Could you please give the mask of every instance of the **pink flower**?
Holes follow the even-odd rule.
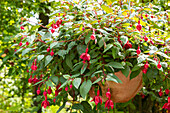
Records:
[[[22,46],[22,40],[19,44],[19,46]]]
[[[46,88],[45,91],[44,90],[43,94],[46,98],[47,95]]]
[[[144,39],[147,43],[148,39],[145,34]]]
[[[149,66],[148,62],[146,60],[146,65],[145,63],[144,68],[146,68],[146,70]]]
[[[48,53],[50,51],[50,47],[48,47],[47,50]]]
[[[165,92],[167,95],[168,95],[170,91],[168,90],[170,89],[166,89]]]
[[[126,50],[127,49],[132,48],[132,44],[128,41],[127,42],[123,47],[124,49],[124,46]]]
[[[162,108],[163,109],[168,109],[166,110],[170,111],[170,97],[168,97],[168,103],[165,103]]]
[[[112,110],[114,106],[112,99],[111,101],[111,98],[110,89],[108,87],[108,92],[106,92],[106,96],[108,99],[105,103],[105,109],[107,107],[109,110],[110,106]]]
[[[41,91],[38,87],[37,94],[39,95]]]
[[[32,70],[37,70],[37,66],[33,64],[31,67]]]
[[[150,42],[153,46],[154,44],[154,43],[151,39]]]
[[[54,33],[56,31],[53,29],[51,29],[51,33]]]
[[[137,24],[136,28],[139,32],[142,28],[142,25],[141,27],[140,22],[138,22],[138,26]]]
[[[54,55],[53,48],[50,54],[52,57]]]
[[[33,79],[32,78],[32,74],[28,80],[29,83],[32,83]]]
[[[100,96],[99,97],[100,93],[100,90],[97,91],[97,96],[94,97],[91,101],[91,102],[94,101],[96,105],[96,109],[97,111],[97,107],[98,103],[102,104],[102,100]]]
[[[142,53],[141,52],[139,45],[138,48],[136,52],[138,54]]]
[[[96,38],[94,34],[92,34],[90,38],[92,39],[90,40],[95,40]]]
[[[158,93],[160,97],[163,95],[163,92],[160,90]]]
[[[147,13],[146,15],[145,13],[145,17],[148,17]]]
[[[50,105],[48,101],[46,100],[45,100],[41,103],[41,107],[42,106],[45,108]]]
[[[49,89],[47,91],[49,95],[52,93],[51,87],[49,85]]]
[[[53,100],[54,104],[56,102],[56,98],[54,98]]]
[[[24,27],[22,26],[19,28],[22,30],[24,30]]]
[[[145,74],[147,73],[147,69],[145,68],[141,71]]]
[[[161,67],[160,60],[157,66],[158,69],[162,68]]]
[[[71,88],[69,89],[72,89],[73,85],[71,83],[69,87]]]
[[[81,54],[80,58],[83,59],[83,63],[85,63],[85,62],[90,60],[90,55],[87,53],[88,52],[88,48],[86,48],[86,52],[84,53]]]
[[[29,44],[28,40],[26,43],[26,46],[30,45]]]
[[[68,87],[66,85],[65,90],[66,91],[68,91]]]

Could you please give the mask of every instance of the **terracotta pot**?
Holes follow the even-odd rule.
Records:
[[[142,70],[139,75],[134,78],[130,80],[130,78],[131,70],[130,72],[128,76],[129,77],[125,77],[121,71],[117,72],[115,74],[122,82],[123,83],[118,83],[111,81],[106,81],[104,87],[101,82],[98,82],[98,84],[101,88],[102,92],[102,97],[101,97],[103,101],[106,101],[107,100],[106,93],[108,88],[110,88],[111,96],[111,100],[116,103],[123,103],[128,101],[134,97],[140,90],[142,87],[142,73],[143,75]],[[94,91],[94,87],[93,86],[89,92],[90,96],[93,98],[95,95]],[[95,81],[97,78],[98,77],[94,77],[93,76],[92,81]]]

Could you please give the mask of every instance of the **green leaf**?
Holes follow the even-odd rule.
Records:
[[[78,89],[79,85],[80,87],[81,82],[81,78],[75,78],[73,81],[73,85]]]
[[[96,29],[99,31],[104,34],[109,35],[110,35],[108,32],[102,29]]]
[[[65,81],[59,88],[59,89],[65,87],[63,86],[67,85],[68,81]]]
[[[122,64],[118,62],[111,62],[105,65],[107,66],[111,66],[115,68],[124,68]]]
[[[138,75],[140,75],[138,74],[142,71],[140,70],[135,70],[137,71],[132,71],[130,75],[130,79],[133,79],[134,78]]]
[[[92,85],[92,84],[91,80],[86,80],[88,81],[84,81],[80,87],[80,92],[81,96],[85,99],[86,96],[90,89]]]
[[[47,82],[46,80],[46,85],[49,86],[53,87],[53,85],[51,81],[49,79]]]
[[[120,43],[118,42],[114,42],[114,43],[118,48],[122,50],[122,47]]]
[[[73,65],[69,54],[67,54],[66,57],[66,64],[71,68],[69,69],[73,69]]]
[[[46,56],[45,61],[45,66],[46,66],[50,63],[53,58],[51,55],[47,55],[49,56]]]
[[[82,75],[85,71],[88,65],[86,62],[84,65],[83,63],[83,67],[81,69],[81,73]]]
[[[79,76],[81,74],[79,73],[72,75],[71,78],[74,78]]]
[[[58,42],[54,42],[50,44],[50,48],[51,50],[54,46],[58,45],[56,46],[59,47],[59,43]]]
[[[97,83],[103,79],[100,77],[91,84],[93,84]]]
[[[84,109],[83,111],[82,109],[83,113],[93,113],[91,105],[86,101],[82,101],[81,104],[82,105],[83,105]]]
[[[130,68],[127,64],[125,67],[125,69],[122,69],[121,71],[127,78],[130,72]]]
[[[121,36],[120,39],[123,43],[124,46],[127,42],[128,40],[128,37],[126,36]]]
[[[44,55],[38,55],[37,60],[37,62],[41,61],[44,57]]]
[[[102,5],[101,8],[107,13],[113,13],[113,9],[110,8],[104,5]]]
[[[88,34],[85,38],[85,44],[86,44],[92,39],[90,38],[92,34],[91,32],[89,33]]]
[[[103,53],[104,53],[109,50],[109,49],[113,47],[113,44],[109,44],[105,46],[107,47],[105,48]]]
[[[26,49],[22,51],[22,56],[23,56],[27,53],[33,50],[33,48],[26,48]]]
[[[82,53],[85,53],[87,46],[83,45],[78,45],[77,48],[77,50],[80,56]]]
[[[83,105],[79,104],[73,104],[72,109],[80,110],[78,109],[83,110],[84,110],[84,109]]]
[[[52,82],[56,84],[57,86],[58,82],[58,77],[56,76],[51,76],[51,78]]]
[[[69,52],[72,48],[73,47],[76,45],[76,42],[74,41],[68,44],[67,52],[68,50]]]
[[[155,52],[161,56],[166,57],[164,58],[170,59],[170,57],[165,54],[166,53],[160,52]]]
[[[143,64],[136,64],[132,69],[132,71],[134,71],[138,70],[143,66],[145,65]]]
[[[64,75],[62,76],[66,79],[69,79],[70,77],[70,75]]]
[[[113,81],[117,83],[122,83],[122,81],[115,75],[113,73],[109,73],[107,76],[106,80],[109,81]]]
[[[118,54],[118,48],[114,46],[113,45],[112,51],[112,55],[114,59],[115,59]]]
[[[61,107],[60,107],[56,113],[60,113],[60,112],[65,106],[66,102],[65,101]]]
[[[56,53],[64,59],[66,57],[64,55],[68,52],[65,50],[60,50]]]

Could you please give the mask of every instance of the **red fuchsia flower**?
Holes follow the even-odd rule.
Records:
[[[147,73],[147,69],[145,68],[141,71],[145,74]]]
[[[99,97],[100,93],[100,90],[97,91],[97,96],[94,97],[91,101],[91,102],[94,101],[96,105],[96,109],[97,111],[97,107],[98,103],[102,104],[102,100],[100,96]]]
[[[94,34],[92,34],[90,38],[92,39],[90,40],[95,40],[96,38]]]
[[[48,47],[47,50],[48,53],[50,51],[50,47]]]
[[[50,54],[52,57],[54,55],[53,48]]]
[[[83,59],[83,63],[85,63],[85,62],[90,60],[90,55],[88,53],[88,48],[86,48],[86,52],[81,54],[80,58]]]
[[[41,103],[41,107],[42,106],[45,108],[50,105],[48,101],[46,100],[45,100]]]
[[[86,30],[84,29],[86,28],[82,27],[82,31]]]
[[[24,30],[24,27],[22,26],[19,28],[22,30]]]
[[[168,90],[170,89],[166,89],[165,92],[167,95],[168,95],[170,91]]]
[[[108,99],[105,103],[105,109],[107,106],[108,110],[111,106],[111,109],[113,109],[114,105],[112,100],[111,99],[110,89],[108,87],[108,93],[107,91],[106,96]]]
[[[139,45],[138,48],[136,51],[137,54],[140,54],[141,52]]]
[[[167,109],[169,113],[170,111],[170,97],[168,97],[168,103],[165,103],[162,108],[163,109]]]
[[[129,26],[132,27],[132,24]]]
[[[163,52],[166,54],[167,54],[167,51]]]
[[[31,69],[35,71],[36,69],[37,71],[37,66],[33,64],[32,63]]]
[[[158,64],[157,63],[157,68],[160,69],[162,67],[160,63],[160,60]]]
[[[144,66],[145,69],[146,67],[146,70],[149,66],[149,62],[148,64],[147,60]]]
[[[23,37],[21,37],[21,40],[25,38]]]
[[[54,98],[53,100],[54,104],[56,102],[56,98]]]
[[[22,40],[19,44],[19,46],[22,46]]]
[[[33,79],[32,81],[32,74],[28,80],[29,83],[32,83]]]
[[[66,85],[65,90],[66,91],[68,91],[68,87]]]
[[[27,73],[29,73],[29,70],[27,68]]]
[[[140,94],[142,98],[145,98],[145,95],[142,93]]]
[[[38,81],[38,79],[36,78],[36,74],[32,80],[33,84],[37,83]]]
[[[44,96],[47,97],[47,93],[45,88],[45,91],[43,93]]]
[[[145,13],[145,17],[148,17],[147,13],[146,15]]]
[[[157,58],[154,57],[154,60],[157,61]]]
[[[38,88],[37,93],[39,95],[41,91],[40,88]]]
[[[148,39],[145,34],[144,39],[147,43]]]
[[[69,87],[71,88],[69,89],[72,89],[73,85],[71,83]]]
[[[26,43],[26,46],[30,45],[29,44],[28,40]]]
[[[163,95],[162,88],[160,88],[160,91],[158,93],[160,97]]]
[[[126,50],[127,49],[132,48],[132,44],[128,41],[127,42],[123,47],[124,49],[124,46]]]
[[[50,95],[52,92],[50,85],[49,88],[47,91],[48,94]]]
[[[155,16],[151,15],[151,19],[152,18]]]
[[[136,28],[139,32],[142,28],[141,24],[140,26],[140,21],[139,19],[138,24],[136,27]]]
[[[54,33],[56,31],[53,29],[51,29],[51,33]]]

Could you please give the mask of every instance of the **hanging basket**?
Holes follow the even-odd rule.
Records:
[[[107,100],[106,93],[108,88],[110,88],[111,96],[111,100],[116,103],[123,103],[128,101],[134,97],[140,90],[142,87],[142,73],[143,75],[142,70],[139,74],[139,75],[134,78],[130,80],[130,78],[131,70],[130,72],[128,76],[129,77],[125,77],[121,71],[117,72],[115,74],[122,82],[123,83],[118,83],[111,81],[106,81],[104,87],[101,82],[96,83],[100,86],[102,92],[102,96],[101,97],[103,101],[106,101]],[[90,96],[93,97],[95,96],[94,89],[94,88],[93,86],[89,92]],[[92,81],[94,81],[98,78],[96,77],[94,77],[93,76]]]

